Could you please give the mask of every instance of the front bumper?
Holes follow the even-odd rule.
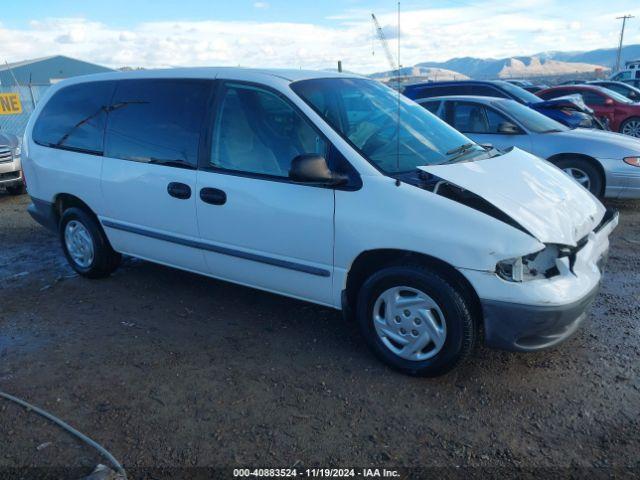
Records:
[[[21,168],[21,160],[19,156],[14,156],[0,161],[0,186],[4,187],[18,185],[23,182],[23,178]]]
[[[8,172],[0,173],[0,186],[9,187],[19,185],[23,183],[23,177],[21,171],[14,171],[12,172]]]
[[[534,351],[554,346],[571,336],[585,319],[589,308],[599,290],[603,270],[607,259],[609,243],[608,238],[618,222],[618,212],[609,211],[605,219],[604,223],[589,234],[587,243],[575,254],[575,260],[571,269],[566,268],[558,275],[552,278],[518,283],[502,280],[495,273],[466,270],[460,270],[474,287],[480,299],[483,313],[486,344],[491,347],[514,351]]]
[[[490,347],[514,351],[533,351],[548,348],[562,342],[574,333],[587,316],[587,312],[599,290],[599,284],[585,296],[572,304],[551,307],[547,306],[528,305],[490,300],[481,300],[484,319],[485,331],[485,343]]]

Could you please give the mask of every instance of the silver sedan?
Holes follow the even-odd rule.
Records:
[[[474,96],[450,96],[424,99],[417,102],[477,143],[503,150],[514,146],[552,162],[597,196],[611,198],[640,198],[640,139],[612,132],[587,129],[571,129],[523,105],[508,99]]]

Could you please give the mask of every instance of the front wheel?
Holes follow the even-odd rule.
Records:
[[[92,215],[79,208],[72,207],[65,210],[62,215],[59,226],[60,238],[65,256],[73,269],[81,275],[90,278],[101,278],[109,276],[120,265],[121,255],[113,250],[96,218]]]
[[[620,129],[620,133],[628,135],[635,137],[640,138],[640,117],[634,117],[624,121],[621,125]]]
[[[601,197],[603,193],[603,180],[602,176],[596,167],[588,161],[580,158],[573,159],[564,159],[554,164],[562,170],[575,181],[591,192],[595,197]]]
[[[377,356],[388,365],[405,373],[418,376],[437,376],[446,373],[466,358],[472,350],[477,336],[477,323],[472,314],[470,306],[460,291],[446,278],[418,265],[388,267],[374,274],[364,283],[359,292],[356,313],[358,323],[365,340]]]

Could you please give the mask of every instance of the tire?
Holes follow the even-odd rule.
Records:
[[[15,196],[24,194],[25,190],[24,185],[20,184],[18,185],[10,186],[6,187],[7,192],[11,195]]]
[[[471,307],[457,288],[445,277],[418,265],[385,267],[367,279],[358,293],[356,309],[356,318],[361,332],[370,348],[384,363],[404,373],[415,376],[433,377],[445,374],[466,359],[473,350],[478,334],[478,321],[473,318]],[[408,301],[421,302],[405,307],[388,310],[386,298],[400,298],[399,302]],[[429,343],[415,354],[409,352],[422,344],[427,337]],[[394,339],[416,343],[404,346]],[[379,333],[381,329],[391,333],[389,337]],[[440,332],[433,335],[434,327]],[[435,321],[428,321],[429,315]],[[429,303],[422,303],[425,298]]]
[[[626,120],[621,124],[619,132],[623,134],[629,135],[633,137],[640,138],[640,117],[633,117]]]
[[[72,207],[64,210],[59,223],[59,235],[64,253],[69,263],[74,270],[81,275],[88,278],[103,278],[108,276],[116,270],[121,261],[121,255],[113,250],[96,218],[91,214],[80,208]]]
[[[599,170],[590,161],[579,158],[570,158],[555,162],[555,165],[592,193],[596,197],[601,198],[604,192],[604,180]]]

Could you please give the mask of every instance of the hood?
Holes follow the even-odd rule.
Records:
[[[569,96],[564,96],[531,104],[534,109],[540,108],[555,109],[571,109],[592,115],[594,111],[584,103],[583,98],[579,95],[567,95]]]
[[[613,132],[600,130],[576,128],[571,130],[546,134],[556,138],[562,138],[571,141],[575,147],[572,153],[583,153],[593,157],[616,159],[622,160],[625,156],[635,156],[640,155],[640,139],[631,136]]]
[[[510,217],[524,228],[540,242],[574,246],[585,236],[598,225],[605,213],[605,208],[594,196],[553,165],[521,150],[514,148],[505,154],[484,160],[418,167],[422,170],[478,195]]]

